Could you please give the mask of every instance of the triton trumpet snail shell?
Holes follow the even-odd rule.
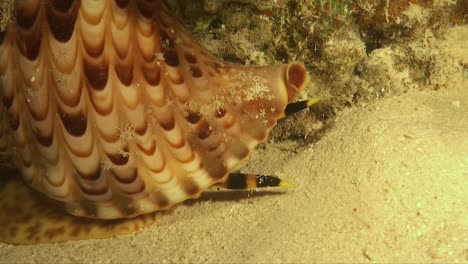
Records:
[[[16,1],[11,22],[0,34],[1,109],[0,114],[0,159],[18,168],[27,184],[57,201],[71,214],[90,218],[109,219],[129,217],[168,208],[187,199],[195,198],[212,185],[225,181],[227,176],[258,144],[266,139],[269,132],[283,114],[286,107],[306,84],[308,76],[303,65],[295,62],[281,65],[262,67],[247,67],[221,61],[202,48],[161,0],[28,0]]]

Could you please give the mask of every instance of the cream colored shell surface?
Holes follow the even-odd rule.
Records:
[[[105,219],[127,217],[167,208],[186,199],[196,197],[209,186],[224,180],[227,174],[260,142],[266,139],[268,133],[302,84],[305,72],[302,65],[296,64],[249,68],[222,62],[205,51],[182,26],[162,1],[30,0],[16,1],[12,23],[0,35],[0,66],[2,106],[0,117],[0,157],[18,167],[29,185],[58,201],[72,214]]]

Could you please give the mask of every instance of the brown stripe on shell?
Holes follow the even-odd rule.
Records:
[[[173,116],[171,112],[171,116],[169,118],[165,118],[160,120],[161,119],[158,119],[158,123],[164,130],[169,131],[175,128],[175,121]]]
[[[81,1],[69,0],[51,0],[50,2],[54,8],[63,13],[67,12],[72,6],[75,2],[79,2]]]
[[[144,183],[140,177],[138,177],[138,174],[136,169],[133,170],[132,175],[129,179],[124,179],[120,177],[114,173],[114,178],[122,184],[134,184],[134,183],[138,184],[136,189],[132,191],[121,188],[121,190],[124,194],[129,195],[135,195],[139,194],[144,193],[146,188]]]
[[[164,59],[167,65],[174,67],[177,67],[179,64],[179,60],[177,51],[174,49],[168,49],[163,52]]]
[[[198,185],[190,178],[188,177],[186,177],[182,179],[181,178],[181,182],[182,188],[187,195],[189,197],[193,196],[200,192],[200,189]]]
[[[148,128],[148,122],[145,118],[145,122],[144,120],[143,125],[135,128],[135,133],[141,136],[142,136],[147,132]]]
[[[127,164],[129,160],[129,156],[128,155],[124,155],[120,153],[106,153],[107,156],[113,164],[120,166]],[[128,148],[125,150],[123,151],[128,152]]]
[[[226,112],[227,111],[223,108],[218,108],[215,112],[215,117],[219,118],[223,118],[225,116]]]
[[[118,173],[115,173],[115,171],[112,171],[112,174],[115,179],[121,183],[126,184],[130,184],[134,182],[138,177],[137,169],[133,169],[130,177],[129,178],[125,178],[119,177]]]
[[[27,58],[31,61],[34,61],[39,56],[39,52],[41,48],[41,37],[42,33],[40,30],[36,30],[30,34],[26,35],[18,34],[17,37],[18,48],[21,54]]]
[[[76,114],[70,114],[66,113],[60,109],[59,111],[59,115],[65,128],[70,135],[77,137],[83,136],[87,129],[87,120],[86,116],[82,113]]]
[[[202,117],[200,113],[198,113],[190,111],[186,117],[186,119],[189,123],[194,124],[198,123],[200,121],[201,117]]]
[[[143,73],[143,75],[147,83],[152,86],[157,86],[160,82],[161,78],[160,75],[160,71],[159,67],[156,64],[152,63],[155,65],[149,65],[145,63],[144,63],[141,68],[141,70]]]
[[[191,65],[190,68],[190,72],[192,76],[193,77],[195,78],[199,78],[203,77],[203,74],[201,70],[198,66]]]
[[[91,87],[97,90],[102,90],[106,86],[108,79],[109,70],[109,66],[106,60],[100,60],[102,61],[98,63],[94,63],[87,61],[89,60],[85,60],[84,63],[84,72]]]
[[[123,9],[127,7],[129,3],[129,0],[115,0],[116,3],[119,8]]]
[[[32,160],[26,160],[25,157],[20,158],[22,159],[23,164],[26,168],[30,168],[32,165]]]
[[[24,5],[28,3],[21,3],[16,5],[16,24],[22,28],[25,29],[30,29],[34,24],[39,14],[39,12],[41,5],[40,1],[34,1],[31,3],[36,5],[34,9],[30,6],[26,6]]]
[[[91,181],[96,181],[101,175],[102,170],[100,166],[97,166],[93,172],[91,173],[84,173],[80,171],[75,167],[75,174],[83,179]]]
[[[224,160],[216,158],[207,157],[203,157],[203,168],[207,171],[209,176],[213,179],[216,180],[220,179],[225,176],[228,172]]]
[[[91,57],[96,59],[103,55],[105,45],[105,41],[104,41],[97,46],[89,46],[84,43],[83,45],[85,48],[87,54]]]
[[[151,18],[153,16],[155,9],[155,4],[154,6],[155,1],[149,0],[138,0],[137,3],[138,9],[141,14],[145,17],[147,18]]]
[[[15,31],[17,47],[22,55],[32,61],[38,57],[39,52],[41,48],[41,40],[42,34],[41,21],[36,23],[36,21],[39,17],[40,10],[42,5],[40,1],[16,1],[16,23],[18,26],[18,30]]]
[[[120,82],[126,86],[130,86],[133,80],[133,63],[130,63],[126,64],[122,62],[117,62],[115,65],[115,70]]]
[[[185,56],[186,61],[192,64],[196,64],[197,62],[197,58],[195,57],[196,56],[190,53],[185,53],[184,58]]]
[[[95,45],[91,45],[91,43],[86,43],[86,39],[87,38],[83,37],[82,42],[86,52],[89,56],[95,59],[96,59],[102,56],[104,51],[106,38],[102,38],[102,41],[101,41]]]
[[[47,8],[47,18],[48,24],[54,38],[60,42],[67,42],[71,37],[74,31],[76,21],[79,8],[81,1],[67,0],[52,0]]]
[[[52,133],[48,135],[44,135],[38,131],[34,131],[33,133],[35,137],[39,144],[40,144],[45,147],[47,147],[51,146],[53,141],[54,135],[53,130]]]
[[[152,156],[155,153],[156,149],[156,144],[154,140],[151,143],[150,147],[148,149],[142,146],[141,144],[137,143],[137,145],[138,149],[146,155],[148,156]]]
[[[109,190],[109,186],[108,185],[104,185],[104,186],[98,188],[96,184],[88,184],[90,187],[85,186],[78,181],[77,182],[81,191],[86,194],[89,195],[94,196],[98,196],[106,194]]]
[[[150,195],[150,196],[154,202],[159,208],[164,209],[162,208],[167,208],[169,205],[169,201],[167,197],[160,191],[156,192],[155,192],[151,194]]]
[[[114,197],[113,203],[124,216],[130,216],[134,215],[138,213],[138,209],[135,205],[135,201],[134,200],[130,198],[124,193],[124,195],[119,195]],[[137,229],[135,228],[135,230],[139,230]]]
[[[205,122],[204,122],[200,124],[196,130],[197,130],[197,134],[198,138],[202,140],[208,138],[211,134],[213,129],[209,123]]]

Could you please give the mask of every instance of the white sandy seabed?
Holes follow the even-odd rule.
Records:
[[[202,196],[200,200],[188,202],[163,215],[155,224],[136,234],[101,240],[91,240],[29,246],[13,246],[0,243],[0,263],[122,263],[151,262],[188,263],[213,262],[218,263],[331,262],[335,263],[378,262],[398,262],[411,263],[432,262],[445,263],[449,262],[468,263],[468,80],[458,86],[438,90],[413,91],[385,98],[370,104],[340,113],[333,124],[316,143],[298,145],[292,142],[268,143],[254,153],[249,163],[243,170],[247,172],[278,175],[297,185],[294,189],[279,193],[217,193]]]

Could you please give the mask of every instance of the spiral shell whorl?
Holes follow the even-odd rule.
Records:
[[[8,158],[20,169],[25,180],[36,189],[61,202],[71,214],[99,218],[121,218],[167,208],[186,199],[197,197],[200,192],[213,184],[224,180],[227,173],[249,154],[256,145],[265,139],[288,103],[304,85],[306,74],[302,65],[296,64],[250,68],[221,62],[199,46],[168,9],[162,1],[137,0],[93,1],[28,0],[16,2],[15,21],[5,32],[0,32],[0,66],[2,105],[0,125],[0,160]]]

